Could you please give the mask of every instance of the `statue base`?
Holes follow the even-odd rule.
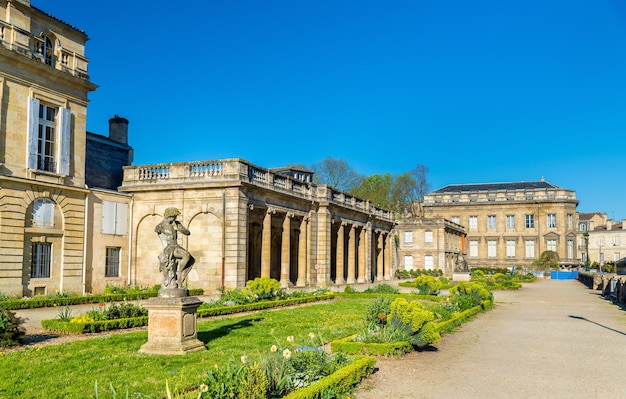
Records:
[[[471,277],[470,272],[453,272],[453,275],[452,280],[455,281],[459,282],[462,281],[470,281],[471,279]]]
[[[206,350],[204,343],[197,339],[197,308],[203,303],[197,297],[162,297],[150,298],[144,306],[148,309],[148,342],[141,346],[139,352],[151,354],[183,354]]]

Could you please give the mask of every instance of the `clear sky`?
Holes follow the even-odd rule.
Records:
[[[543,176],[548,182],[576,191],[580,212],[605,212],[614,219],[626,218],[626,3],[622,0],[409,0],[405,1],[333,0],[253,0],[141,1],[31,0],[35,6],[85,31],[89,37],[86,50],[91,80],[101,87],[89,95],[88,131],[107,135],[109,118],[117,114],[129,119],[129,144],[135,148],[135,165],[239,157],[265,168],[296,164],[310,165],[329,157],[346,160],[357,172],[365,175],[407,172],[418,164],[429,166],[432,190],[450,184],[540,180]]]

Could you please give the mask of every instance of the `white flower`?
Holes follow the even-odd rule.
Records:
[[[276,345],[272,345],[271,348],[271,352],[276,352],[278,351],[278,347]]]
[[[293,336],[289,336],[288,335],[287,340],[289,343],[293,343],[294,342],[294,338]]]
[[[204,384],[201,384],[199,388],[201,392],[204,392],[202,393],[208,392],[209,388],[208,385]]]
[[[315,334],[311,332],[308,334],[310,339],[314,339],[315,338]]]
[[[289,359],[291,356],[291,351],[289,349],[285,349],[283,352],[283,356],[285,359]]]
[[[242,363],[245,364],[248,362],[248,357],[246,355],[242,355],[241,358],[240,357]]]

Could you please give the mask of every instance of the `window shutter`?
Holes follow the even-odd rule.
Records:
[[[115,221],[116,223],[115,214],[116,203],[108,201],[102,201],[102,234],[115,234]]]
[[[116,216],[115,214],[116,220],[115,233],[119,235],[126,235],[126,226],[127,208],[127,204],[121,203],[116,203]]]
[[[69,166],[70,144],[71,111],[66,108],[59,108],[59,119],[58,123],[59,135],[58,154],[59,160],[58,169],[58,173],[64,175],[69,175]]]
[[[35,98],[29,97],[28,100],[28,109],[27,132],[27,167],[31,169],[37,169],[37,164],[38,158],[37,154],[38,150],[38,136],[39,114],[39,100]]]

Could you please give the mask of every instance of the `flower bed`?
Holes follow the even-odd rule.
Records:
[[[359,335],[353,335],[330,342],[332,352],[340,351],[352,355],[369,355],[374,356],[397,357],[413,351],[413,346],[408,342],[376,343],[368,343],[353,341]]]

